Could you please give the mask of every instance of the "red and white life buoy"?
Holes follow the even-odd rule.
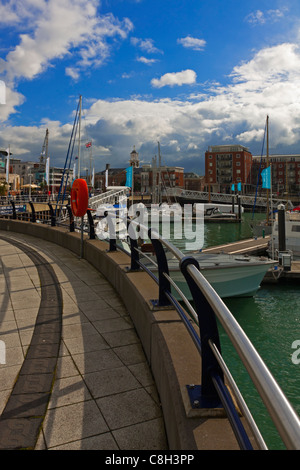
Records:
[[[82,179],[75,179],[72,185],[71,192],[71,208],[74,216],[78,217],[82,217],[86,214],[88,207],[88,201],[89,197],[88,192],[88,187],[86,181]]]

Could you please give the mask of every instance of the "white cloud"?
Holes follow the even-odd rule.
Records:
[[[16,108],[21,105],[25,102],[25,97],[21,94],[16,91],[13,90],[10,86],[6,85],[5,88],[6,99],[6,103],[4,104],[0,104],[0,122],[5,122],[12,114],[16,113]]]
[[[188,35],[184,38],[177,39],[177,43],[181,44],[183,47],[201,51],[205,48],[206,44],[206,41],[203,39],[195,38]]]
[[[147,65],[151,65],[156,62],[157,62],[157,59],[149,59],[145,57],[141,56],[136,59],[138,62],[145,63]]]
[[[300,57],[298,45],[290,43],[284,43],[277,46],[263,49],[257,53],[253,59],[238,66],[234,67],[233,71],[231,75],[235,81],[242,81],[247,82],[256,88],[258,86],[265,87],[268,82],[272,83],[282,81],[288,77],[294,79],[299,77],[300,69]]]
[[[246,16],[245,20],[249,23],[253,25],[255,25],[260,24],[260,25],[264,24],[268,22],[273,22],[277,21],[283,17],[284,16],[287,9],[285,8],[281,10],[279,9],[271,9],[264,12],[260,10],[256,10],[255,12],[251,12],[250,14]]]
[[[130,41],[131,41],[131,44],[135,46],[148,53],[161,53],[163,52],[154,46],[154,41],[151,39],[144,39],[133,37],[132,37]]]
[[[181,86],[185,84],[192,84],[196,82],[196,75],[195,71],[188,69],[180,72],[171,73],[167,73],[158,79],[153,79],[152,78],[151,83],[153,87],[160,88],[166,86]]]
[[[36,18],[45,10],[46,6],[46,0],[23,0],[22,2],[18,0],[8,0],[5,4],[1,3],[0,6],[0,24],[6,25],[18,25],[23,24],[29,20],[31,25],[35,23]]]
[[[33,79],[51,65],[51,60],[74,56],[77,70],[77,74],[88,66],[100,66],[110,54],[110,48],[106,40],[112,37],[119,37],[123,40],[132,28],[132,23],[127,19],[120,21],[111,15],[100,16],[97,11],[99,0],[51,0],[47,2],[34,0],[25,0],[24,9],[27,8],[25,18],[34,17],[31,34],[21,34],[19,44],[7,54],[6,61],[1,64],[2,71],[6,72],[8,80],[12,80],[20,78]],[[16,23],[20,22],[22,9],[19,2],[11,1],[6,16]],[[70,67],[66,72],[70,74]]]
[[[277,146],[284,146],[287,151],[299,142],[300,136],[299,118],[300,114],[300,52],[297,44],[285,43],[258,51],[250,60],[234,67],[228,85],[224,86],[218,83],[204,84],[199,94],[185,100],[167,98],[159,99],[137,97],[133,99],[95,100],[91,103],[84,104],[84,126],[93,140],[93,154],[97,170],[104,169],[106,163],[111,163],[114,167],[127,165],[131,148],[135,145],[142,159],[149,162],[157,151],[155,142],[160,141],[164,163],[173,163],[176,155],[176,164],[183,166],[190,160],[200,167],[208,145],[227,143],[239,143],[247,145],[253,153],[259,152],[261,148],[266,116],[270,115],[270,151],[274,152]],[[46,123],[42,122],[39,127],[21,127],[5,128],[0,137],[0,144],[8,146],[4,142],[14,142],[13,154],[35,157],[40,152]],[[58,165],[63,165],[71,133],[72,123],[64,125],[60,123],[47,122],[50,127],[51,156],[56,159]],[[173,85],[196,81],[195,72],[183,76],[179,74],[166,74],[157,81],[158,86]],[[22,97],[18,95],[13,95],[16,104]],[[0,112],[6,108],[1,105]],[[32,155],[32,148],[36,153]]]

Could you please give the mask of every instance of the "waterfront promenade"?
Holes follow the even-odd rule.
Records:
[[[92,449],[127,450],[137,449],[166,450],[168,446],[158,393],[142,347],[129,315],[121,299],[106,279],[86,261],[68,250],[50,242],[23,234],[0,231],[0,298],[2,354],[0,368],[0,449],[19,449],[88,450]]]

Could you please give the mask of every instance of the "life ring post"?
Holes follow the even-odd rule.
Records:
[[[89,197],[88,192],[88,188],[86,180],[78,178],[74,180],[71,190],[71,208],[74,216],[78,217],[82,217],[86,214],[88,207],[88,203]]]
[[[88,209],[88,205],[89,197],[88,188],[86,180],[78,178],[74,180],[71,190],[71,206],[72,212],[75,217],[81,217],[81,237],[80,258],[84,257],[83,256],[83,238],[84,216]]]

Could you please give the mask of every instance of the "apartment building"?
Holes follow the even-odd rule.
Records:
[[[268,166],[268,162],[271,166],[272,182],[272,192],[280,196],[286,195],[299,195],[300,191],[300,154],[290,155],[289,154],[283,155],[269,155],[267,163],[267,155],[259,156],[252,156],[252,184],[257,185],[258,176],[259,172]]]
[[[207,187],[210,186],[210,189],[215,192],[227,193],[231,191],[231,185],[241,183],[243,192],[247,190],[247,186],[251,184],[252,155],[248,148],[241,145],[221,145],[219,146],[210,146],[205,153],[205,169],[206,183]]]

